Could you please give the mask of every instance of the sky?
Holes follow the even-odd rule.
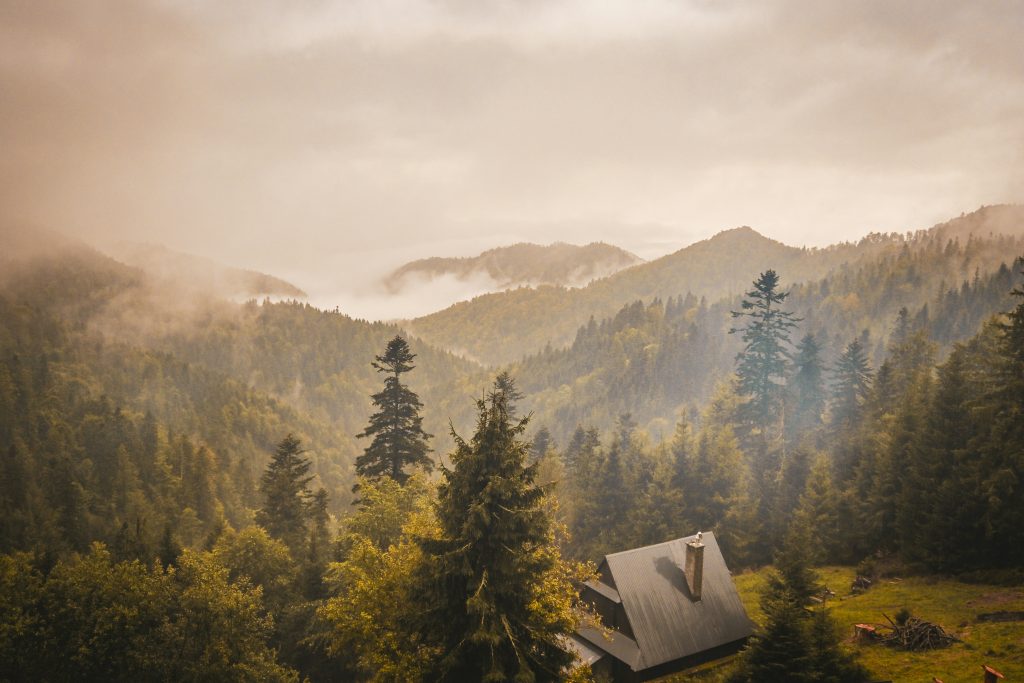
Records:
[[[152,242],[288,278],[314,295],[314,302],[374,318],[376,277],[412,258],[474,254],[501,244],[607,241],[651,259],[740,224],[793,245],[824,245],[868,233],[921,229],[984,204],[1024,202],[1024,0],[947,1],[697,0],[408,0],[89,0],[0,0],[0,224],[52,228],[99,244],[121,240]]]

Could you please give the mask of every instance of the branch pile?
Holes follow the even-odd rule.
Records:
[[[942,648],[950,646],[953,642],[959,642],[958,638],[948,633],[940,626],[916,617],[910,617],[902,622],[894,622],[888,615],[884,615],[891,625],[891,632],[881,635],[880,642],[905,650],[918,651]]]

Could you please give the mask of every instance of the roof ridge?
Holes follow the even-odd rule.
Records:
[[[691,534],[689,535],[657,543],[607,554],[603,557],[607,558],[611,557],[625,555],[641,551],[646,551],[655,548],[681,542],[686,542],[692,539],[696,538],[697,534]],[[714,535],[712,531],[703,532],[705,537]]]

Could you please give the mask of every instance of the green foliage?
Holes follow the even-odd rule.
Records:
[[[426,562],[420,545],[423,539],[436,538],[439,532],[430,492],[419,475],[413,475],[403,487],[390,478],[363,481],[360,490],[361,500],[358,510],[348,520],[340,544],[344,551],[344,559],[329,565],[327,579],[332,595],[319,610],[319,615],[328,628],[324,636],[328,652],[342,670],[359,680],[404,682],[428,680],[427,670],[442,653],[438,646],[410,625],[411,616],[422,609],[423,598],[417,587]]]
[[[509,415],[507,394],[498,387],[478,403],[478,426],[470,442],[456,437],[457,448],[451,457],[453,468],[444,470],[438,494],[439,538],[423,541],[428,567],[418,583],[423,610],[418,629],[443,653],[431,666],[430,680],[532,681],[559,680],[572,661],[559,640],[574,628],[575,620],[570,608],[576,594],[572,585],[573,572],[562,562],[554,543],[552,523],[544,501],[544,491],[535,484],[536,465],[526,465],[529,444],[520,438],[526,427],[526,418],[514,423]]]
[[[737,373],[741,393],[749,397],[744,406],[745,413],[762,434],[766,434],[782,410],[783,380],[786,376],[790,354],[788,350],[790,330],[796,326],[800,319],[795,317],[792,312],[782,310],[781,306],[790,293],[778,291],[780,277],[770,269],[761,274],[741,302],[742,311],[731,311],[732,318],[746,319],[743,327],[729,329],[730,333],[740,332],[744,346],[737,358]]]
[[[372,479],[389,477],[401,483],[405,482],[409,475],[407,468],[418,468],[429,472],[434,465],[428,455],[430,451],[427,442],[432,436],[423,431],[419,410],[423,407],[417,395],[400,382],[400,377],[414,368],[411,362],[415,357],[411,352],[406,341],[400,336],[396,336],[389,343],[383,356],[377,356],[373,365],[379,372],[388,374],[384,381],[384,390],[373,395],[373,403],[379,410],[370,417],[369,424],[359,437],[372,437],[372,441],[363,454],[356,459],[356,471],[359,476]]]
[[[263,601],[268,609],[279,614],[296,598],[295,583],[296,565],[284,543],[273,538],[262,527],[252,526],[239,531],[227,530],[217,540],[212,549],[212,554],[218,563],[229,571],[229,578],[233,583],[243,580],[261,589]]]
[[[0,606],[0,652],[5,653],[2,675],[12,680],[215,681],[297,681],[295,672],[276,664],[273,651],[265,644],[273,623],[262,614],[260,592],[244,582],[230,583],[227,571],[208,554],[185,552],[177,569],[150,568],[137,561],[115,563],[103,545],[95,545],[87,555],[60,563],[45,577],[34,569],[26,555],[0,556],[0,595],[5,596]]]
[[[794,373],[787,383],[787,392],[789,396],[785,421],[787,435],[791,441],[796,436],[818,427],[821,423],[825,405],[825,395],[823,373],[823,361],[821,357],[821,348],[813,334],[807,332],[797,345],[795,358],[793,359]]]
[[[763,619],[761,626],[742,653],[734,670],[727,680],[731,683],[770,681],[787,681],[833,683],[861,683],[868,679],[868,672],[841,647],[837,628],[824,605],[809,611],[806,607],[809,587],[815,580],[799,553],[790,554],[787,550],[780,559],[784,561],[779,573],[770,574],[761,594],[760,609]]]
[[[868,398],[872,380],[872,372],[860,340],[854,339],[848,344],[832,370],[832,378],[833,386],[830,407],[831,421],[836,428],[847,430],[858,423],[861,417],[861,410]]]
[[[314,478],[307,474],[311,465],[308,459],[302,457],[301,440],[289,433],[279,444],[260,481],[260,492],[264,498],[264,504],[255,517],[257,522],[265,528],[271,536],[284,542],[294,554],[298,554],[306,543],[306,527],[310,509],[311,494],[307,485]]]
[[[845,594],[855,576],[862,573],[852,567],[824,567],[818,570],[822,582],[836,590],[838,597],[828,601],[828,612],[845,636],[852,635],[853,624],[886,622],[882,614],[892,616],[907,606],[919,617],[942,626],[963,640],[947,648],[917,652],[909,652],[870,643],[858,644],[847,638],[843,644],[871,673],[863,680],[890,680],[896,683],[916,683],[937,677],[945,681],[980,681],[980,659],[1000,670],[1012,681],[1024,677],[1024,654],[1020,647],[1020,623],[977,622],[977,613],[997,610],[1024,611],[1024,597],[1019,588],[1019,582],[1009,586],[964,583],[953,578],[940,576],[903,576],[898,580],[879,580],[866,592],[853,595]],[[735,575],[737,588],[749,615],[758,623],[764,620],[757,602],[772,568]]]

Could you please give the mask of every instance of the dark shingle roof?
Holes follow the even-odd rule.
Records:
[[[589,640],[639,671],[668,662],[700,653],[750,636],[753,628],[738,595],[713,533],[707,532],[702,536],[705,547],[701,601],[691,600],[683,570],[687,542],[696,538],[691,536],[659,544],[607,555],[605,560],[632,629],[639,652],[635,663],[617,655],[599,642]]]

